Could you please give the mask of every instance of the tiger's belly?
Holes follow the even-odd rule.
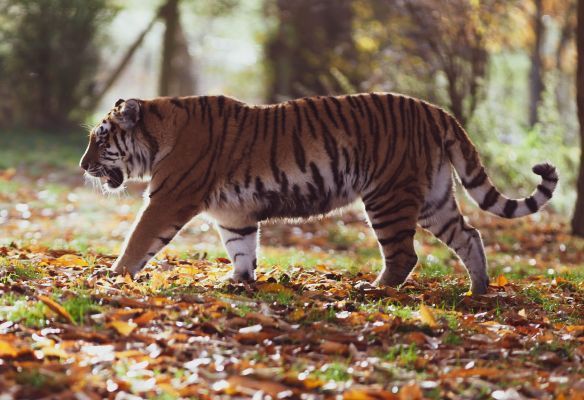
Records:
[[[232,184],[225,185],[210,196],[206,213],[218,221],[237,219],[244,219],[250,221],[263,221],[272,219],[305,218],[325,214],[336,209],[346,206],[358,199],[359,195],[350,187],[348,178],[346,185],[342,185],[340,189],[324,182],[317,184],[309,180],[301,180],[285,182],[276,182],[275,180],[258,178],[247,186]]]

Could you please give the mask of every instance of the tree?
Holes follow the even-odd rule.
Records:
[[[4,72],[0,79],[0,86],[12,94],[11,113],[16,124],[45,129],[63,128],[82,120],[86,111],[82,104],[93,91],[95,73],[99,65],[97,42],[101,28],[113,15],[115,11],[106,0],[5,0],[0,4],[10,25],[4,36],[11,46],[3,65]]]
[[[578,117],[580,126],[580,167],[577,185],[577,198],[575,206],[575,210],[571,224],[573,234],[579,236],[584,237],[584,0],[578,0],[576,41],[577,39],[577,72],[576,76]]]
[[[159,94],[164,96],[169,95],[184,95],[195,93],[195,79],[193,75],[193,65],[191,57],[188,50],[188,46],[183,28],[180,21],[179,0],[168,0],[161,9],[160,16],[165,25],[165,30],[163,39],[161,67],[159,85]]]
[[[544,88],[543,79],[543,68],[542,45],[545,33],[545,27],[543,21],[543,0],[534,0],[535,9],[532,22],[534,35],[531,54],[531,64],[529,78],[530,99],[529,104],[529,123],[531,127],[538,122],[538,108],[540,104]]]
[[[332,94],[343,93],[357,87],[366,77],[358,70],[357,53],[352,35],[353,10],[351,0],[279,0],[275,2],[268,0],[267,5],[278,21],[278,26],[266,45],[267,60],[271,74],[268,98],[273,102],[292,97],[299,97],[316,94]]]

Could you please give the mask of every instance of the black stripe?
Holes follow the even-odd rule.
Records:
[[[484,168],[481,168],[481,169],[477,176],[474,178],[469,182],[468,183],[463,181],[463,184],[466,189],[469,190],[473,189],[480,186],[484,183],[487,178],[487,176],[486,172]]]
[[[233,263],[235,263],[237,259],[237,257],[241,256],[245,256],[247,254],[243,253],[236,253],[233,257]]]
[[[385,246],[389,244],[393,244],[398,243],[408,238],[414,237],[415,233],[415,229],[406,229],[408,230],[403,230],[396,233],[396,235],[391,238],[381,239],[383,238],[378,238],[379,243],[383,246]]]
[[[150,104],[149,109],[149,111],[153,114],[160,120],[164,119],[163,118],[163,116],[160,111],[157,105],[155,104]]]
[[[384,128],[384,132],[387,133],[388,126],[387,123],[387,119],[383,105],[382,100],[381,102],[380,96],[375,93],[371,93],[371,99],[372,97],[374,103],[378,109],[382,116]]]
[[[324,106],[326,113],[332,122],[335,127],[335,128],[339,129],[339,126],[337,122],[334,118],[332,112],[332,111],[329,106],[327,100],[326,96],[325,98],[322,98],[322,102]]]
[[[439,232],[435,234],[436,237],[441,238],[442,235],[454,224],[462,217],[460,216],[462,215],[458,214],[456,216],[447,221],[445,225],[441,228]]]
[[[168,238],[162,237],[158,237],[159,240],[165,245],[169,244],[172,238],[173,237]]]
[[[551,190],[541,184],[537,186],[537,190],[539,190],[545,196],[549,199],[552,197],[552,193]]]
[[[278,118],[280,107],[276,106],[274,115],[273,126],[273,131],[272,135],[273,137],[270,155],[270,165],[274,178],[277,183],[280,183],[280,171],[278,167],[277,161],[278,141],[278,134],[279,136],[278,127]]]
[[[486,210],[492,206],[496,203],[500,195],[496,188],[493,186],[485,196],[483,202],[479,205],[481,209]]]
[[[528,207],[532,213],[533,213],[537,212],[539,208],[535,199],[532,195],[531,197],[525,199],[525,203]]]
[[[324,185],[324,180],[318,168],[314,162],[311,162],[310,165],[311,170],[314,183],[315,183],[323,195],[324,195],[325,186]]]
[[[304,148],[300,139],[297,129],[294,129],[292,134],[293,142],[293,149],[296,162],[301,172],[306,173],[306,164],[305,153]]]
[[[243,237],[233,237],[235,238],[231,238],[224,242],[225,246],[226,245],[232,242],[236,241],[243,240]]]
[[[399,222],[407,220],[411,217],[408,216],[405,216],[401,217],[386,221],[378,223],[372,224],[372,228],[376,230],[381,229]]]
[[[217,99],[218,101],[219,112],[219,116],[222,116],[225,102],[225,96],[220,95]]]
[[[336,98],[335,97],[331,97],[331,99],[335,105],[337,109],[337,113],[339,117],[340,118],[345,130],[345,132],[348,136],[352,136],[350,130],[349,125],[345,116],[342,109],[342,105],[340,101]]]
[[[309,127],[310,132],[312,136],[312,137],[316,139],[316,133],[315,128],[309,116],[306,108],[303,108],[304,115],[307,121],[307,123]]]
[[[293,101],[292,103],[292,107],[293,106],[296,118],[296,124],[298,131],[299,134],[302,134],[302,121],[301,112],[299,108],[298,103],[297,101]]]
[[[159,186],[153,191],[149,194],[150,199],[151,198],[157,194],[164,186],[168,178],[168,175]]]
[[[518,206],[518,202],[516,200],[508,199],[506,203],[503,213],[505,217],[510,218],[514,215],[514,213]]]
[[[241,228],[229,228],[222,225],[219,225],[220,228],[228,231],[232,233],[236,234],[240,236],[246,236],[256,232],[258,228],[256,227],[258,226],[252,226]]]

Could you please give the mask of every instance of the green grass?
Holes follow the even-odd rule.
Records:
[[[381,267],[381,257],[377,248],[374,248],[374,255],[370,255],[369,249],[365,250],[365,255],[342,251],[335,251],[331,254],[319,252],[304,251],[292,248],[276,248],[264,246],[261,251],[260,263],[264,265],[279,265],[286,269],[292,266],[300,265],[304,267],[312,268],[318,265],[324,265],[332,271],[338,271],[351,274],[366,271],[378,271]]]
[[[447,345],[456,346],[460,345],[463,341],[461,337],[454,332],[450,331],[446,333],[442,339],[442,342]]]
[[[29,300],[26,296],[18,296],[10,293],[2,296],[0,310],[0,319],[7,320],[17,323],[21,323],[28,327],[41,327],[45,326],[47,322],[46,314],[47,308],[42,302]]]
[[[21,372],[17,375],[17,382],[22,385],[31,386],[36,389],[40,389],[50,384],[50,378],[36,369],[32,370],[25,370]]]
[[[381,359],[391,362],[396,362],[402,367],[411,369],[413,368],[418,357],[418,350],[416,344],[411,344],[407,346],[399,345],[390,348],[389,351],[381,355]]]
[[[371,301],[365,301],[359,304],[359,310],[371,313],[381,312],[381,313],[393,315],[402,319],[412,319],[414,311],[412,307],[408,306],[404,306],[391,300],[381,299]]]
[[[351,373],[349,372],[349,368],[347,364],[338,361],[326,364],[319,369],[314,372],[313,375],[318,378],[325,381],[345,382],[351,379]]]
[[[91,314],[97,313],[101,311],[102,307],[91,299],[88,295],[83,294],[79,294],[79,296],[68,299],[63,302],[62,305],[69,313],[76,324],[83,324],[85,321],[87,316]]]
[[[41,271],[32,263],[28,261],[10,261],[4,257],[0,257],[0,269],[3,270],[0,276],[0,283],[8,284],[12,281],[21,280],[27,281],[41,278],[43,275]]]
[[[52,134],[37,132],[4,132],[0,137],[0,169],[25,167],[27,172],[34,176],[46,174],[46,167],[75,169],[87,143],[87,134],[84,128],[80,127],[77,131],[66,134]]]
[[[286,291],[282,291],[275,293],[269,293],[257,292],[254,297],[258,300],[269,303],[276,303],[282,305],[287,305],[285,306],[291,305],[294,301],[295,295]]]

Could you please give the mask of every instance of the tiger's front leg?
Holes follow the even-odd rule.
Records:
[[[258,223],[248,224],[234,223],[232,221],[229,223],[218,223],[218,229],[223,243],[234,266],[232,278],[236,281],[254,281],[256,277],[255,272],[257,265],[257,247],[258,227]]]
[[[138,216],[131,231],[127,237],[122,249],[121,254],[115,262],[112,267],[115,274],[130,274],[132,277],[140,271],[146,264],[151,259],[165,246],[169,243],[172,239],[182,228],[187,223],[196,215],[198,211],[195,206],[180,207],[158,202],[150,201],[144,207]]]

